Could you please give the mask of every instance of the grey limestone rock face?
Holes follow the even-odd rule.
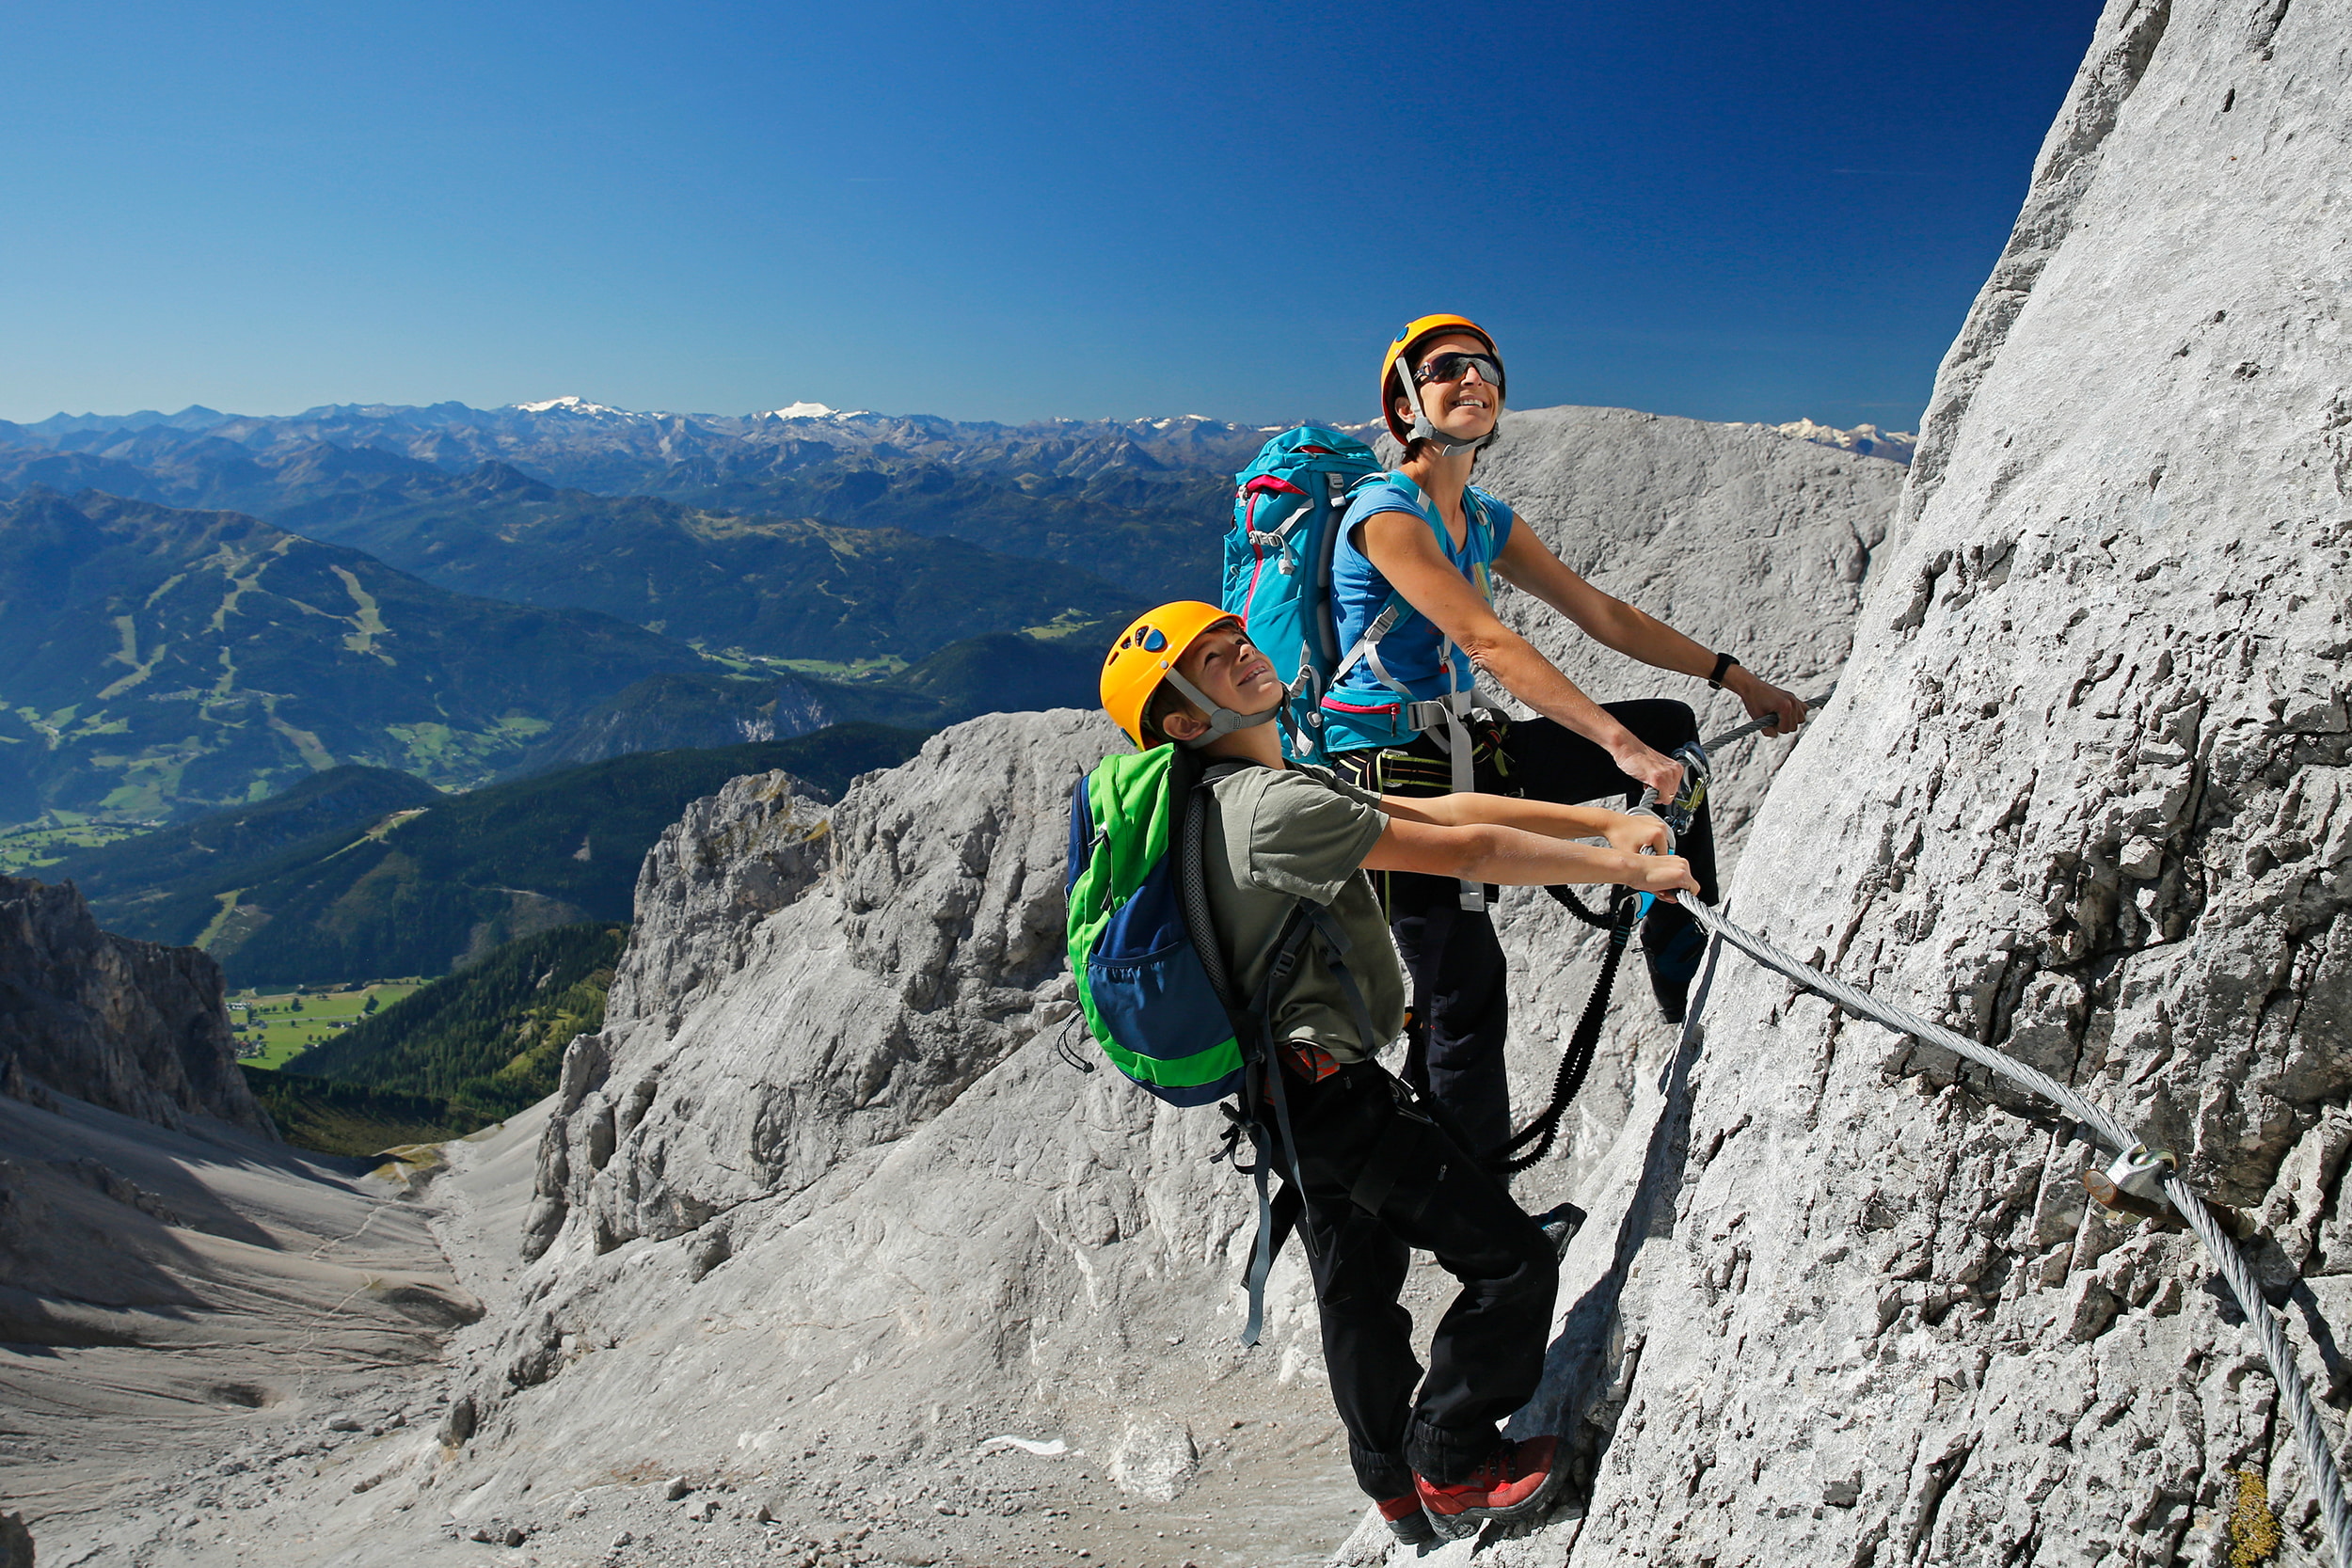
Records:
[[[199,949],[167,947],[104,932],[75,888],[0,876],[0,1092],[44,1105],[57,1093],[167,1127],[180,1128],[190,1114],[206,1115],[273,1138],[276,1133],[238,1070],[217,964]]]
[[[1734,917],[1854,984],[1940,1016],[2079,1086],[2181,1157],[2198,1185],[2269,1222],[2259,1257],[2335,1413],[2346,1386],[2329,1325],[2352,1322],[2352,1261],[2341,1206],[2352,1022],[2352,731],[2345,664],[2352,543],[2352,390],[2344,317],[2352,258],[2352,6],[2332,0],[2244,6],[2115,0],[2045,147],[2016,234],[1943,368],[1899,525],[1880,552],[1838,700],[1772,787],[1734,883]],[[1553,1416],[1589,1412],[1588,1441],[1614,1426],[1571,1560],[2040,1563],[2224,1561],[2242,1473],[2259,1479],[2287,1525],[2289,1560],[2316,1550],[2311,1488],[2252,1340],[2191,1240],[2087,1205],[2077,1173],[2106,1159],[2046,1112],[1727,958],[1696,1049],[1670,1066],[1651,1127],[1614,1154],[1621,1203],[1566,1304]]]
[[[675,1237],[745,1201],[797,1191],[853,1151],[893,1139],[930,1117],[1036,1031],[1039,994],[1062,970],[1060,899],[1068,787],[1104,750],[1104,725],[1070,714],[1014,726],[961,726],[928,742],[919,766],[862,781],[830,810],[791,793],[787,775],[740,780],[696,807],[650,852],[638,897],[638,934],[617,975],[605,1031],[572,1047],[545,1143],[530,1245],[543,1252],[573,1219],[575,1245],[597,1254],[639,1236]]]

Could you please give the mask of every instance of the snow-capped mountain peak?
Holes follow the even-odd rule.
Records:
[[[640,417],[628,411],[588,401],[574,394],[534,403],[523,403],[511,405],[516,411],[534,414],[560,413],[590,417],[602,417],[627,419]]]
[[[1790,437],[1908,465],[1916,444],[1916,433],[1883,431],[1873,424],[1864,423],[1849,430],[1820,424],[1806,418],[1774,426],[1759,426]]]
[[[837,416],[840,411],[817,401],[796,401],[790,404],[755,415],[759,419],[792,420],[826,419]]]

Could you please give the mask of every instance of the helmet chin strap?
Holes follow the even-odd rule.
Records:
[[[1458,442],[1436,429],[1426,416],[1411,369],[1401,358],[1397,367],[1398,376],[1413,416],[1406,439],[1406,446],[1416,439],[1430,440],[1442,454],[1450,456],[1466,451],[1474,451],[1493,442],[1499,434],[1499,423],[1483,436]]]
[[[1188,749],[1199,749],[1238,730],[1258,726],[1275,720],[1284,705],[1279,700],[1275,705],[1261,713],[1247,715],[1216,704],[1171,666],[1166,666],[1165,678],[1191,702],[1209,715],[1209,727],[1205,734],[1179,743]]]

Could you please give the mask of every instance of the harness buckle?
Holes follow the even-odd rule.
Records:
[[[1462,690],[1439,698],[1412,701],[1405,705],[1405,715],[1407,725],[1417,732],[1441,730],[1449,717],[1468,719],[1477,711],[1473,690]]]

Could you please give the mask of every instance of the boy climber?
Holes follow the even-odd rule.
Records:
[[[1558,1273],[1550,1242],[1540,1227],[1416,1096],[1370,1058],[1403,1029],[1406,988],[1380,908],[1362,871],[1396,871],[1503,885],[1613,882],[1670,898],[1697,885],[1685,860],[1639,852],[1663,846],[1663,823],[1603,809],[1470,793],[1410,799],[1371,796],[1317,768],[1285,765],[1272,720],[1286,695],[1270,664],[1230,614],[1203,602],[1175,602],[1148,612],[1125,631],[1106,658],[1100,682],[1104,707],[1140,748],[1172,742],[1205,754],[1215,803],[1203,825],[1209,911],[1235,992],[1256,997],[1265,981],[1277,935],[1299,899],[1325,909],[1347,956],[1337,969],[1318,940],[1268,1001],[1294,1148],[1275,1149],[1275,1170],[1297,1173],[1328,1376],[1359,1481],[1401,1540],[1418,1543],[1541,1512],[1557,1484],[1553,1436],[1503,1441],[1496,1424],[1527,1402],[1540,1377]],[[1411,1352],[1411,1317],[1397,1302],[1412,1247],[1427,1249],[1462,1287],[1435,1331],[1426,1375]],[[1604,837],[1608,848],[1570,841]]]

